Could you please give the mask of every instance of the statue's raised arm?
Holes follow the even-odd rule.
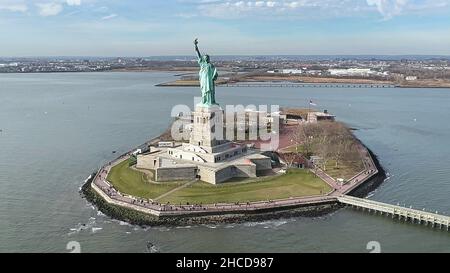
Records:
[[[201,54],[198,48],[198,40],[197,38],[194,40],[195,50],[199,59],[201,59]]]

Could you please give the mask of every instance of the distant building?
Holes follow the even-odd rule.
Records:
[[[283,69],[282,72],[284,74],[303,74],[303,70],[299,69]]]
[[[378,72],[376,71],[372,71],[371,69],[367,68],[350,68],[348,69],[329,69],[328,71],[331,76],[362,76],[381,75],[385,75],[385,73]]]
[[[306,74],[311,75],[321,76],[322,75],[322,71],[320,70],[308,70],[307,69]]]
[[[419,78],[416,76],[408,76],[404,79],[407,81],[415,81]]]

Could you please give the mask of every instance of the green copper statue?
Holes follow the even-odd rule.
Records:
[[[198,41],[196,38],[194,42],[196,52],[198,57],[198,62],[200,66],[199,76],[199,80],[202,93],[202,100],[199,106],[209,107],[213,105],[218,105],[215,100],[215,80],[217,79],[218,75],[217,71],[214,65],[210,63],[210,57],[206,54],[202,56],[198,48]]]

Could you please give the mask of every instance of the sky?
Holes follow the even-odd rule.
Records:
[[[450,0],[245,0],[28,0],[0,0],[0,56],[131,56],[188,55],[193,54],[193,40],[198,37],[200,50],[212,55],[419,55],[450,55]]]

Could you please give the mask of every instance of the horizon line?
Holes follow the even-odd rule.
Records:
[[[450,54],[218,54],[211,56],[226,57],[274,57],[278,56],[283,57],[315,57],[326,56],[337,57],[341,56],[350,57],[402,57],[406,56],[413,57],[450,57]],[[144,56],[132,55],[112,55],[108,56],[96,55],[32,55],[10,56],[0,56],[0,58],[140,58],[163,57],[190,57],[191,55],[148,55]],[[192,55],[194,59],[196,57],[193,53]]]

